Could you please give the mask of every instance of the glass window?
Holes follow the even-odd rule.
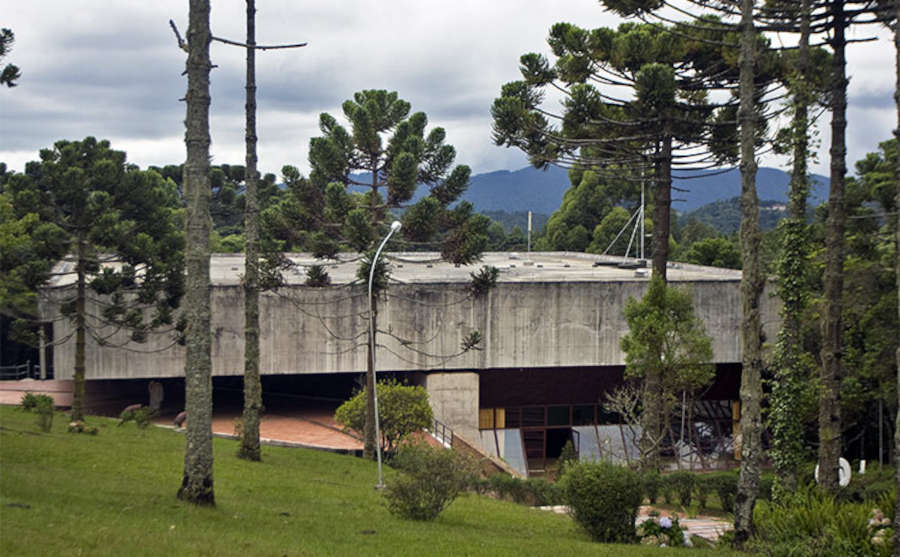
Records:
[[[575,405],[573,408],[573,416],[572,425],[578,426],[581,425],[589,425],[593,424],[595,419],[594,412],[594,405]]]
[[[563,426],[570,425],[570,408],[569,404],[564,406],[552,406],[548,407],[547,418],[547,426]]]

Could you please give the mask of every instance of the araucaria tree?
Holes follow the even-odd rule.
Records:
[[[667,286],[660,277],[654,276],[645,295],[641,300],[629,299],[625,306],[624,315],[629,327],[629,333],[621,339],[621,348],[625,353],[626,377],[643,379],[644,405],[640,445],[641,465],[645,470],[659,470],[659,447],[670,428],[672,411],[681,396],[692,402],[695,393],[712,382],[715,374],[710,337],[705,333],[702,323],[694,313],[690,294],[677,288]],[[659,384],[645,379],[649,377],[657,378]]]
[[[187,69],[188,81],[185,140],[187,152],[183,181],[184,185],[186,238],[185,264],[187,277],[184,311],[186,319],[185,408],[187,413],[185,463],[182,483],[178,493],[178,498],[200,505],[214,505],[212,433],[212,408],[209,247],[210,228],[209,127],[209,76],[211,65],[209,54],[211,35],[209,23],[210,9],[209,0],[190,0],[187,40],[188,50]]]
[[[85,348],[89,337],[96,343],[108,346],[144,341],[154,328],[173,325],[175,311],[183,290],[182,261],[183,240],[177,225],[179,202],[175,186],[152,171],[142,171],[126,162],[126,153],[111,149],[109,142],[89,137],[81,141],[58,141],[53,147],[40,151],[40,160],[28,163],[23,174],[13,174],[6,187],[17,218],[37,225],[34,229],[43,254],[66,252],[74,265],[74,285],[58,291],[62,314],[74,322],[75,353],[72,419],[83,419],[85,411]],[[50,279],[49,269],[37,261],[20,269],[32,287]],[[125,340],[118,333],[122,330],[131,333]]]
[[[462,202],[451,208],[468,186],[470,170],[466,165],[454,166],[455,148],[444,143],[445,131],[438,127],[426,132],[427,118],[423,112],[410,113],[411,106],[394,92],[364,89],[343,103],[343,113],[350,126],[349,130],[328,114],[320,115],[320,129],[323,135],[310,141],[309,156],[311,171],[308,181],[290,166],[283,170],[292,196],[266,215],[267,220],[289,247],[307,250],[320,257],[334,257],[342,248],[370,254],[363,262],[359,277],[368,279],[369,259],[393,219],[399,218],[404,224],[394,245],[415,249],[426,247],[440,250],[443,259],[459,264],[468,264],[477,260],[487,244],[488,218],[473,213],[471,204]],[[371,355],[376,341],[370,338],[367,380],[367,417],[365,429],[365,455],[374,455],[376,444],[374,428],[374,372]],[[418,187],[424,187],[428,194],[413,203],[413,197]],[[386,276],[375,282],[376,294],[386,283]]]
[[[6,84],[9,88],[18,85],[14,82],[21,77],[21,73],[18,67],[13,64],[7,64],[0,72],[0,85]],[[14,34],[11,29],[3,28],[0,31],[0,61],[11,51],[14,40]]]
[[[544,56],[533,53],[520,57],[522,80],[505,84],[492,107],[494,143],[522,149],[536,167],[554,164],[589,170],[610,181],[620,183],[620,191],[634,191],[636,183],[646,179],[653,186],[653,272],[665,280],[668,252],[672,173],[680,169],[705,169],[736,159],[736,101],[726,93],[735,91],[738,78],[736,50],[737,37],[733,28],[710,20],[708,28],[698,33],[687,27],[626,23],[616,29],[602,28],[587,30],[565,22],[553,25],[548,41],[557,60],[552,65]],[[554,90],[563,96],[561,114],[544,105],[545,92]],[[720,103],[714,93],[726,92]],[[761,73],[760,82],[771,78]]]

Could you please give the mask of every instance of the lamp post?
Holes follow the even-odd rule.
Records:
[[[375,489],[383,488],[382,458],[377,390],[377,376],[375,363],[376,359],[375,354],[376,350],[375,341],[375,322],[373,306],[373,280],[378,258],[382,250],[393,234],[401,228],[401,222],[394,220],[389,231],[376,251],[370,263],[370,270],[368,284],[369,333],[369,352],[374,402],[375,428],[375,439],[378,469],[378,481]]]

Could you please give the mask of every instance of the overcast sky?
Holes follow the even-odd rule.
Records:
[[[615,26],[619,18],[603,10],[597,0],[351,0],[333,1],[257,0],[257,44],[309,42],[307,48],[259,52],[257,56],[259,169],[280,174],[281,166],[292,163],[306,173],[309,138],[318,135],[318,115],[325,111],[340,117],[340,104],[357,90],[373,88],[395,90],[417,110],[427,113],[430,125],[445,127],[448,142],[458,149],[457,163],[470,165],[475,173],[524,167],[527,163],[519,151],[493,146],[490,137],[490,107],[502,84],[518,78],[518,57],[527,51],[547,52],[546,39],[551,24],[565,20],[584,27]],[[184,162],[184,75],[185,53],[178,49],[167,20],[174,19],[184,35],[187,27],[187,0],[128,1],[124,0],[4,0],[0,26],[13,29],[17,43],[2,63],[15,62],[23,71],[17,87],[0,91],[0,161],[17,171],[58,139],[107,138],[141,167]],[[888,138],[897,121],[892,100],[894,48],[884,31],[879,42],[852,44],[848,58],[851,78],[848,141],[850,164]],[[244,50],[213,42],[211,127],[213,163],[244,164]],[[215,36],[243,41],[245,33],[243,0],[213,1],[211,24]],[[828,175],[828,120],[820,122],[822,148],[812,171]],[[767,157],[762,163],[782,167],[786,161]]]

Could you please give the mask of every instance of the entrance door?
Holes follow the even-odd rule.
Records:
[[[546,470],[545,448],[546,438],[546,430],[542,429],[536,429],[534,430],[522,430],[522,438],[527,468],[529,477],[545,475]]]

